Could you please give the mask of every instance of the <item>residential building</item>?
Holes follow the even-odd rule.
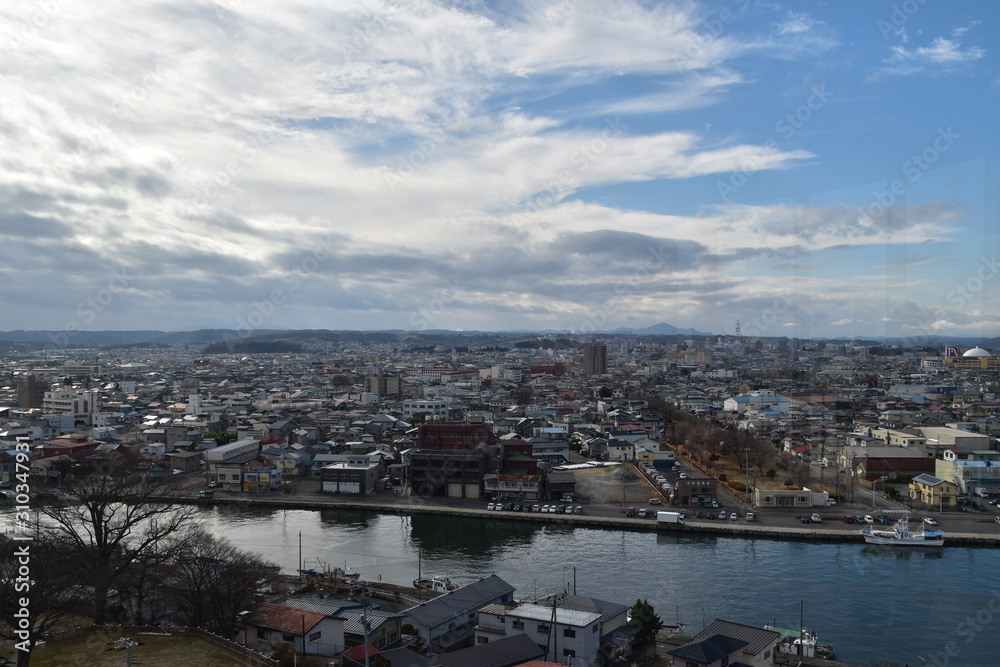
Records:
[[[580,667],[602,664],[608,652],[609,634],[627,626],[628,606],[587,597],[565,594],[559,594],[541,598],[534,602],[511,604],[495,604],[482,608],[475,634],[477,644],[487,643],[519,633],[528,635],[539,646],[546,650],[545,659],[562,664]],[[632,651],[626,648],[625,655]]]
[[[246,618],[245,625],[246,646],[259,651],[268,651],[274,646],[284,643],[306,655],[335,655],[345,650],[344,635],[344,619],[336,616],[265,602]]]
[[[479,644],[455,651],[432,657],[428,663],[428,667],[510,667],[527,665],[544,657],[546,651],[525,634],[516,634],[497,639],[488,643]],[[546,665],[569,664],[565,663],[545,663]]]
[[[743,653],[738,662],[747,667],[769,667],[775,663],[774,658],[778,651],[778,645],[781,639],[781,634],[775,631],[719,619],[716,619],[691,639],[693,644],[715,636],[722,636],[748,643],[742,649]]]
[[[949,482],[929,474],[922,474],[915,477],[909,484],[909,497],[916,501],[940,510],[947,508],[951,509],[957,506],[957,487],[955,483]]]
[[[445,651],[457,649],[472,644],[480,609],[492,604],[507,604],[513,600],[514,587],[495,575],[479,580],[406,610],[407,619],[428,648],[433,651]]]
[[[749,645],[749,641],[732,638],[721,634],[717,634],[697,641],[693,641],[678,648],[666,652],[673,657],[675,666],[682,664],[686,667],[735,667],[740,664],[740,659],[745,648]]]
[[[347,648],[363,644],[367,636],[367,643],[379,650],[393,647],[399,643],[402,636],[401,627],[404,614],[373,609],[366,609],[363,603],[327,598],[288,598],[282,604],[286,606],[343,618],[344,622],[344,640]]]

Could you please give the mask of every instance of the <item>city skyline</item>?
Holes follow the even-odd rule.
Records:
[[[1000,17],[993,3],[885,2],[833,7],[813,2],[786,7],[749,0],[682,2],[425,3],[399,6],[374,0],[335,8],[306,3],[280,8],[245,0],[164,5],[18,6],[0,8],[0,32],[8,46],[0,70],[6,101],[0,108],[0,129],[6,148],[0,169],[0,330],[279,329],[386,330],[615,330],[669,322],[678,327],[731,335],[738,319],[744,336],[832,337],[994,337],[1000,334],[997,245],[998,138],[992,123],[1000,85],[1000,68],[988,37]]]

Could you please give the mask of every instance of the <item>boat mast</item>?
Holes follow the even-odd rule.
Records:
[[[803,655],[804,631],[804,600],[800,600],[800,634],[798,648],[798,654],[800,657]]]

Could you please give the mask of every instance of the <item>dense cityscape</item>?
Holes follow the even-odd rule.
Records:
[[[939,517],[997,516],[989,499],[1000,498],[997,382],[1000,362],[982,347],[730,336],[534,333],[283,332],[243,338],[228,332],[195,332],[198,343],[139,342],[67,349],[26,342],[8,342],[0,377],[0,481],[21,531],[55,529],[53,544],[72,544],[77,559],[95,559],[100,546],[112,557],[105,568],[85,568],[75,587],[101,586],[98,596],[68,597],[35,619],[53,637],[71,614],[138,625],[203,626],[264,654],[283,644],[304,654],[337,655],[368,644],[390,665],[424,652],[420,665],[478,664],[475,651],[502,638],[506,658],[547,659],[566,664],[611,664],[657,654],[656,629],[642,625],[643,607],[629,611],[633,601],[550,595],[529,599],[498,577],[464,585],[430,577],[412,583],[432,593],[477,601],[463,624],[439,623],[425,604],[369,612],[377,620],[368,643],[346,624],[327,629],[330,618],[362,613],[347,600],[309,598],[315,587],[254,597],[255,591],[277,575],[274,565],[236,550],[222,535],[181,534],[199,507],[248,499],[318,508],[337,501],[391,511],[458,511],[599,524],[691,531],[759,528],[794,536],[794,523],[844,518],[844,523],[809,535],[811,539],[857,539],[853,506],[885,523],[895,510]],[[164,556],[159,573],[178,579],[192,567],[182,555],[195,544],[204,562],[243,558],[255,565],[222,607],[192,601],[199,595],[226,596],[203,581],[152,585],[136,583],[137,570],[152,581],[157,567],[138,555],[153,544]],[[555,609],[583,627],[600,617],[600,642],[562,642],[561,653],[544,637],[495,632],[504,617],[538,621]],[[666,651],[676,658],[696,650],[727,650],[734,660],[747,660],[739,619],[721,620]],[[150,510],[134,521],[92,516],[92,507],[112,508],[122,497]],[[313,641],[286,627],[292,609],[307,610],[325,630]],[[997,525],[950,522],[948,538],[995,539]],[[782,633],[762,630],[752,639],[777,655]],[[15,576],[4,600],[10,628],[16,628]],[[353,581],[346,567],[311,575]],[[100,528],[122,531],[117,540],[99,545]]]

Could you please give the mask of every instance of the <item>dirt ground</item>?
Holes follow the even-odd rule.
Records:
[[[628,465],[611,468],[596,468],[592,470],[573,470],[576,480],[576,501],[593,504],[600,503],[614,505],[646,505],[649,499],[659,495],[653,488],[632,465]]]

